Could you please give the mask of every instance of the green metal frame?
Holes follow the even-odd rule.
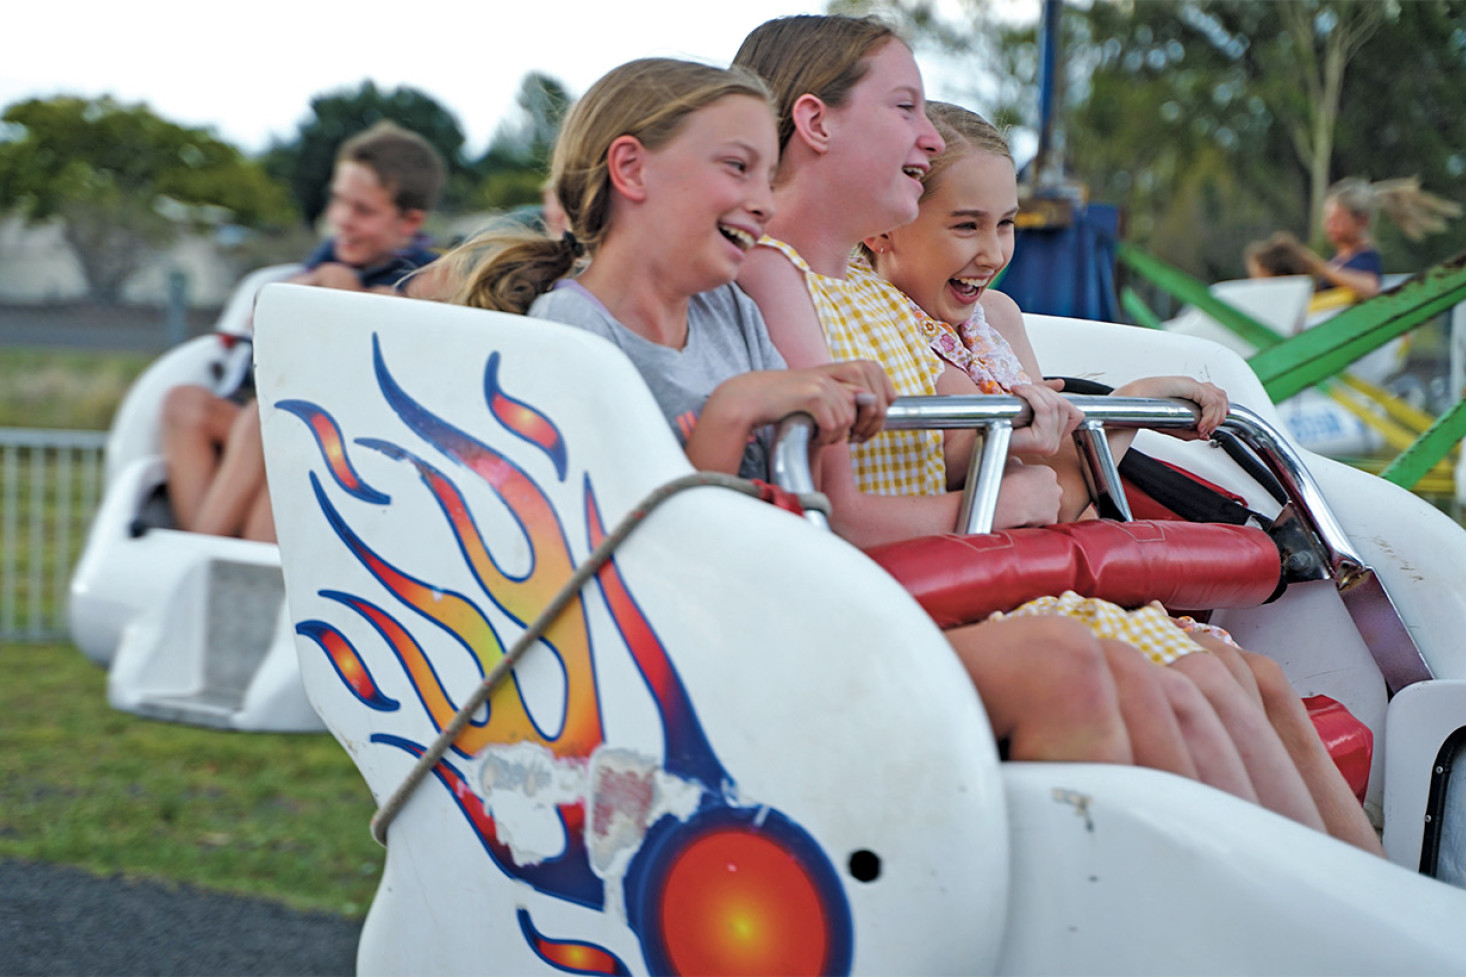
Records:
[[[1206,284],[1161,260],[1123,242],[1117,249],[1118,258],[1161,289],[1204,312],[1259,350],[1248,360],[1273,402],[1280,402],[1312,386],[1323,385],[1365,355],[1466,300],[1466,254],[1459,255],[1312,328],[1288,338],[1214,296]],[[1466,436],[1466,404],[1463,400],[1447,411],[1381,472],[1381,477],[1411,489]]]

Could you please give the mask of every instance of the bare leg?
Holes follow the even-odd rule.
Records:
[[[266,486],[262,485],[250,509],[242,534],[243,538],[267,542],[277,542],[270,497]]]
[[[947,635],[978,690],[997,738],[1009,741],[1009,757],[1014,760],[1132,763],[1129,739],[1117,699],[1115,684],[1098,641],[1081,623],[1058,617],[1024,617],[989,622],[950,630]]]
[[[256,499],[263,491],[265,484],[265,471],[257,403],[252,403],[239,410],[230,431],[222,459],[200,505],[193,531],[224,536],[241,536]]]
[[[161,416],[161,439],[166,468],[170,502],[179,527],[194,532],[203,501],[219,467],[221,454],[239,410],[238,406],[197,385],[181,385],[170,390],[163,400]]]
[[[1170,680],[1169,674],[1132,645],[1116,640],[1102,640],[1101,645],[1117,686],[1119,705],[1129,737],[1136,765],[1169,772],[1193,779],[1200,779],[1196,764],[1191,755],[1165,686]]]
[[[1268,808],[1321,831],[1326,830],[1323,819],[1299,771],[1270,722],[1266,712],[1237,681],[1216,654],[1190,654],[1169,666],[1192,680],[1215,711],[1240,755],[1260,803]]]
[[[1242,651],[1239,655],[1255,677],[1268,718],[1303,778],[1329,833],[1333,836],[1377,855],[1385,855],[1379,839],[1357,799],[1328,753],[1302,702],[1277,663],[1263,655]]]

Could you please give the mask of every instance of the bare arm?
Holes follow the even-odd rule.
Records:
[[[684,450],[697,469],[737,473],[747,443],[753,431],[795,413],[806,413],[815,421],[817,446],[843,443],[848,439],[866,437],[879,430],[889,398],[888,381],[875,363],[849,362],[797,370],[752,371],[731,378],[719,385],[705,403]]]
[[[1276,238],[1292,250],[1308,267],[1311,274],[1328,282],[1335,287],[1348,288],[1362,301],[1379,294],[1382,284],[1380,277],[1369,271],[1331,266],[1328,261],[1287,232],[1279,232]]]
[[[1081,518],[1090,507],[1089,492],[1077,450],[1072,440],[1067,441],[1047,456],[1028,452],[1022,455],[1023,460],[1031,464],[1044,464],[1054,471],[1062,496],[1056,521],[1067,522]],[[1024,324],[1021,310],[1011,298],[1001,293],[988,290],[980,300],[989,324],[1007,340],[1028,376],[1039,384],[1043,375]],[[1134,436],[1133,431],[1120,431],[1111,436],[1111,447],[1119,456],[1127,449]],[[1062,384],[1049,389],[1062,390]]]
[[[832,525],[836,532],[856,545],[864,547],[918,536],[952,532],[955,527],[960,498],[954,492],[936,496],[886,496],[858,491],[847,445],[831,443],[820,452],[815,465],[816,482],[832,503]],[[746,258],[738,284],[760,307],[773,341],[791,368],[808,367],[830,363],[830,355],[819,320],[800,271],[773,249],[758,248]],[[1005,503],[1000,495],[998,526],[1038,524],[1033,510],[1048,508],[1041,492],[1015,491]],[[1031,489],[1035,480],[1031,474],[1027,485]]]
[[[1112,396],[1158,398],[1174,397],[1192,401],[1202,409],[1201,418],[1195,431],[1166,431],[1183,440],[1207,440],[1228,415],[1228,398],[1222,389],[1213,384],[1182,376],[1157,376],[1138,379],[1114,389]],[[1077,452],[1072,443],[1048,458],[1028,459],[1046,463],[1055,469],[1064,493],[1061,513],[1066,520],[1078,518],[1088,506],[1088,491]],[[1006,296],[1001,296],[996,309],[988,309],[986,295],[983,301],[991,324],[1009,341],[1030,377],[1041,376],[1036,357],[1016,304]],[[1114,458],[1118,462],[1134,441],[1135,429],[1120,429],[1106,432]]]

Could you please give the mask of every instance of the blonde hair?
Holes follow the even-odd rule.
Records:
[[[389,120],[382,120],[342,143],[337,155],[337,162],[352,162],[370,168],[383,188],[391,195],[398,210],[431,210],[435,206],[445,179],[445,166],[439,153],[424,137]]]
[[[558,241],[526,230],[491,230],[457,247],[444,258],[465,273],[453,300],[459,304],[523,314],[534,299],[574,269],[584,253],[593,255],[608,228],[613,192],[606,158],[612,142],[623,136],[632,136],[651,152],[671,142],[691,114],[727,96],[739,95],[771,102],[766,85],[745,71],[668,58],[648,58],[625,63],[604,75],[570,108],[554,149],[548,185],[564,212],[569,232]]]
[[[1361,221],[1369,222],[1378,210],[1383,210],[1409,239],[1418,240],[1427,234],[1444,230],[1448,218],[1460,216],[1462,209],[1460,205],[1422,190],[1418,176],[1372,182],[1359,178],[1344,178],[1329,188],[1325,199],[1332,199]]]
[[[979,152],[1000,156],[1012,162],[1013,156],[1008,142],[999,129],[981,115],[954,104],[943,102],[927,102],[927,115],[945,142],[944,150],[932,159],[924,184],[923,199],[934,192],[945,169],[955,162]]]
[[[890,25],[874,17],[855,17],[836,15],[796,15],[769,20],[748,34],[734,58],[732,63],[755,73],[767,83],[773,95],[778,121],[779,148],[781,155],[794,131],[793,104],[803,94],[812,94],[831,107],[843,106],[852,90],[869,71],[868,57],[893,39],[905,43]]]

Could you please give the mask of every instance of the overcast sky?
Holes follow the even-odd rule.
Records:
[[[244,0],[218,6],[178,0],[28,0],[15,0],[0,20],[0,107],[28,98],[67,93],[90,97],[109,93],[125,102],[145,102],[170,121],[214,128],[217,134],[253,154],[264,149],[272,138],[289,139],[307,116],[312,95],[356,87],[367,77],[386,90],[404,84],[425,91],[458,117],[471,156],[482,153],[500,120],[511,111],[524,74],[535,69],[559,79],[576,96],[609,68],[638,56],[676,56],[727,64],[748,31],[773,16],[822,12],[825,3],[794,0],[438,0],[359,4],[352,16],[348,4],[301,0]],[[947,97],[938,78],[928,77],[929,94]],[[1040,0],[1015,0],[1036,11]],[[923,59],[929,77],[937,72]]]

